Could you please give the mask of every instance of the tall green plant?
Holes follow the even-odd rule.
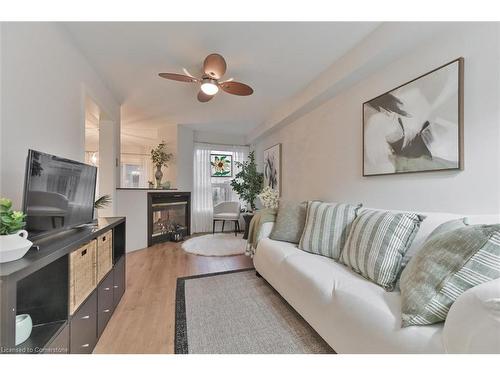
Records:
[[[236,166],[241,169],[235,176],[235,178],[230,182],[233,189],[240,197],[243,200],[249,204],[253,211],[255,208],[255,199],[262,189],[264,179],[263,174],[257,171],[257,166],[255,162],[255,158],[254,151],[249,153],[248,160],[243,162],[235,162]]]
[[[12,204],[11,200],[4,198],[0,198],[0,235],[6,235],[13,234],[20,230],[24,228],[25,224],[25,214],[19,211],[12,211]]]

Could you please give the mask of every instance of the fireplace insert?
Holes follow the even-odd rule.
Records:
[[[181,240],[186,236],[190,235],[190,192],[148,192],[148,246],[158,243],[168,241],[173,241],[177,242]]]

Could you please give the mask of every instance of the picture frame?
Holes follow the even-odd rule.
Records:
[[[263,168],[264,178],[264,187],[269,186],[275,190],[277,190],[281,197],[282,189],[282,146],[280,142],[264,150],[263,160],[264,164]]]
[[[222,177],[226,178],[228,177],[232,177],[233,173],[233,162],[231,154],[211,153],[210,156],[211,173],[211,177]]]
[[[464,168],[464,58],[460,57],[390,90],[362,104],[362,173],[363,177],[411,173],[459,170]]]

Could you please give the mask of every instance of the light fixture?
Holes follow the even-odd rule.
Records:
[[[201,86],[201,90],[207,95],[213,96],[214,95],[218,92],[219,88],[216,80],[208,78],[206,78],[202,80]]]

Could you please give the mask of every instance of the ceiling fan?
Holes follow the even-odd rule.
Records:
[[[253,94],[253,89],[249,86],[240,82],[236,82],[231,78],[224,81],[219,81],[226,72],[227,65],[225,59],[219,54],[214,53],[207,56],[204,61],[203,66],[203,74],[201,78],[197,78],[193,76],[185,69],[183,69],[185,74],[169,73],[159,73],[159,76],[163,78],[182,82],[195,83],[200,84],[200,90],[197,97],[200,102],[207,102],[212,99],[219,90],[219,88],[230,94],[241,96],[247,96]]]

